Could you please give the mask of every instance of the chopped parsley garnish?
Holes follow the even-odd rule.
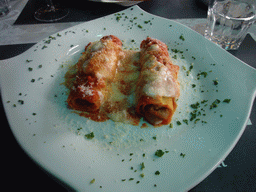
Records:
[[[219,101],[221,100],[217,99],[210,105],[210,109],[217,108],[219,103],[221,102]]]
[[[188,120],[186,119],[184,119],[183,122],[188,125]]]
[[[141,170],[145,169],[145,166],[143,161],[140,165],[141,165]]]
[[[160,173],[161,172],[157,171],[156,170],[155,175],[160,175]]]
[[[182,156],[184,159],[185,155],[186,154],[181,153],[180,156]]]
[[[18,101],[22,106],[24,103],[24,101],[22,100],[18,100]]]
[[[183,41],[185,41],[185,39],[183,35],[182,35],[178,38],[181,39]]]
[[[194,109],[198,109],[200,106],[199,102],[198,102],[194,104],[191,104],[191,107]]]
[[[142,173],[140,175],[143,179],[145,175],[146,174]]]
[[[197,74],[198,79],[200,79],[200,76],[203,75],[205,79],[207,77],[208,73],[206,72],[202,72]]]
[[[182,53],[184,52],[177,49],[171,49],[172,52],[177,53]]]
[[[213,80],[213,84],[215,85],[218,85],[219,81],[218,83],[218,80]]]
[[[140,25],[136,25],[140,28],[144,28]]]
[[[156,156],[161,157],[164,155],[164,152],[160,149],[156,151],[155,154]]]
[[[89,139],[93,139],[94,137],[94,133],[92,132],[90,133],[85,135],[86,138]]]
[[[91,184],[95,183],[95,179],[93,179],[90,181],[90,185]]]
[[[181,122],[179,121],[177,121],[177,125],[181,125]]]
[[[230,103],[231,99],[224,99],[223,102],[228,103]]]
[[[175,55],[171,57],[174,59],[177,59],[177,55]]]

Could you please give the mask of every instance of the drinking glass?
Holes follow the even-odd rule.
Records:
[[[62,19],[68,15],[69,11],[69,10],[64,8],[60,8],[53,4],[52,0],[46,0],[47,5],[42,7],[35,12],[34,17],[39,21],[48,22],[52,22],[57,21],[61,19]]]
[[[255,0],[209,0],[208,14],[207,19],[207,24],[205,32],[205,37],[219,45],[223,48],[227,50],[237,50],[245,37],[250,26],[255,22],[256,16],[255,4]]]

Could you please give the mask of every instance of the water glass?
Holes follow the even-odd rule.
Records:
[[[9,11],[9,7],[8,9],[9,6],[7,0],[0,0],[0,17],[7,15]]]
[[[205,37],[219,45],[223,48],[227,50],[237,50],[245,37],[249,28],[254,22],[256,18],[255,0],[209,0],[208,14],[207,19],[207,24],[205,32]]]

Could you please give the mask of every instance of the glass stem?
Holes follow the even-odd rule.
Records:
[[[53,4],[52,0],[46,0],[47,5],[50,9],[51,11],[55,11],[56,10],[54,5]]]

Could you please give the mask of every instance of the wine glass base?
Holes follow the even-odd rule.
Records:
[[[46,22],[52,22],[60,20],[67,16],[69,12],[69,10],[64,8],[57,8],[53,6],[46,6],[48,7],[43,7],[37,10],[34,15],[35,19],[39,21]]]

